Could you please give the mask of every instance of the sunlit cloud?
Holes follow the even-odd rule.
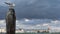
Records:
[[[43,24],[43,26],[49,26],[49,24]]]
[[[31,21],[29,19],[25,19],[25,22]]]
[[[51,21],[51,23],[46,23],[46,22],[45,23],[43,21],[45,20],[42,20],[43,23],[41,24],[40,23],[37,23],[38,21],[40,22],[39,19],[37,19],[37,22],[35,22],[36,21],[36,18],[34,22],[34,19],[32,19],[30,20],[30,19],[16,20],[16,29],[47,29],[49,27],[51,28],[51,30],[60,29],[60,24],[59,23],[60,21],[59,20],[56,20],[55,21],[53,20]],[[6,28],[6,23],[5,20],[0,20],[0,23],[1,24],[0,27]],[[30,22],[33,21],[32,23],[34,23],[31,25]],[[25,25],[25,22],[27,22]],[[24,21],[27,20],[27,21]],[[28,23],[28,24],[27,23]],[[35,23],[36,23],[36,24]],[[27,24],[27,25],[26,24]],[[35,25],[34,25],[35,24]]]

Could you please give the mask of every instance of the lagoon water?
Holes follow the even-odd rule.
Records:
[[[60,34],[60,33],[17,33],[20,34]]]
[[[60,33],[15,33],[18,34],[60,34]],[[0,33],[1,34],[7,34],[5,33]]]

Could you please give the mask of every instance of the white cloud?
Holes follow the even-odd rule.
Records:
[[[38,24],[37,25],[38,20],[40,22],[38,18],[37,21],[37,22],[35,22],[37,20],[35,19],[36,20],[32,19],[33,20],[26,19],[30,21],[28,21],[28,25],[24,24],[26,22],[23,20],[16,20],[16,27],[17,29],[21,28],[26,29],[39,29],[44,28],[44,29],[48,28],[49,25],[52,31],[53,29],[54,31],[54,27],[56,29],[60,29],[60,27],[56,27],[58,25],[59,26],[60,24],[59,23],[60,21],[56,20],[58,21],[51,21],[51,23],[45,23],[43,22],[44,20],[43,21],[42,19],[43,24]],[[0,20],[0,27],[5,27],[3,28],[7,27],[4,25],[6,25],[5,20]],[[29,25],[29,24],[32,20],[33,21],[32,23],[35,24],[33,23],[37,23],[34,25]],[[58,23],[55,23],[56,22]]]
[[[59,20],[54,20],[56,21],[52,21],[50,22],[56,24],[60,22]]]
[[[39,24],[36,25],[37,27],[42,25]]]
[[[5,20],[0,20],[0,23],[5,23]]]
[[[43,26],[49,26],[49,24],[45,24],[47,23],[43,24]]]
[[[29,19],[25,19],[25,22],[31,21]]]

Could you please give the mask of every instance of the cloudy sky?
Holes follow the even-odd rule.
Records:
[[[16,5],[15,8],[17,19],[26,18],[32,19],[30,18],[35,19],[59,19],[60,17],[60,0],[11,0],[12,3],[13,1]],[[8,7],[5,3],[4,5],[5,0],[0,0],[0,19],[4,19],[7,11],[8,9]]]
[[[17,27],[20,26],[20,28],[26,28],[27,27],[29,28],[29,25],[32,28],[31,26],[33,26],[34,28],[39,28],[41,24],[48,24],[54,26],[54,27],[57,27],[57,26],[60,27],[60,25],[58,23],[60,22],[60,0],[10,0],[12,3],[15,3],[17,5],[14,7],[15,8],[16,16],[17,17],[17,22],[18,24],[17,25]],[[4,4],[5,0],[0,0],[0,24],[2,24],[1,22],[3,22],[5,24],[5,21],[4,20],[5,20],[5,17],[8,10],[8,6],[6,4]],[[51,23],[51,21],[54,21],[55,20],[55,22]],[[57,23],[55,23],[57,19],[58,21]],[[52,24],[55,23],[54,25]],[[37,27],[35,27],[37,25]],[[26,20],[26,19],[28,19]],[[58,24],[58,25],[57,24]],[[38,27],[39,26],[39,27]]]

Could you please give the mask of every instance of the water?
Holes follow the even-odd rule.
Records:
[[[60,34],[60,33],[15,33],[18,34]],[[6,34],[4,33],[2,33],[2,34]],[[0,34],[1,34],[1,33],[0,33]]]
[[[17,33],[20,34],[60,34],[60,33]]]

